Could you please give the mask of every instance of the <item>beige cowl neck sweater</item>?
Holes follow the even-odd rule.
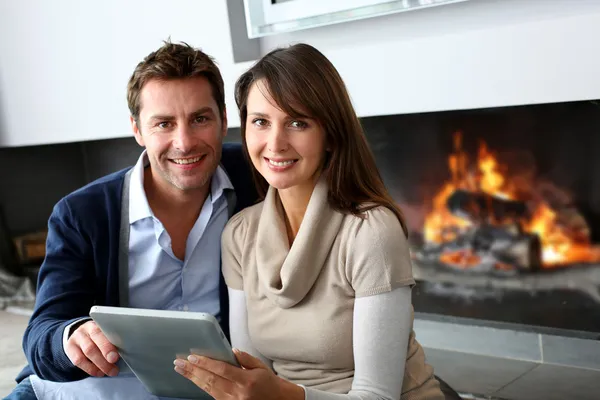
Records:
[[[276,189],[270,188],[264,201],[233,216],[225,228],[222,238],[222,259],[223,273],[228,287],[245,291],[248,319],[248,329],[252,344],[262,355],[273,361],[273,369],[281,377],[298,384],[335,393],[349,393],[354,375],[353,342],[353,311],[356,298],[384,293],[402,286],[414,285],[407,241],[398,220],[389,209],[378,207],[366,212],[364,218],[338,212],[330,207],[327,199],[328,189],[325,180],[321,178],[314,189],[299,231],[290,248],[284,221],[284,211]],[[424,354],[412,331],[410,335],[402,389],[402,399],[443,399],[431,367],[425,363]]]

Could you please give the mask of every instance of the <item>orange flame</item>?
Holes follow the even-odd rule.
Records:
[[[569,236],[567,232],[557,223],[557,214],[545,204],[540,204],[535,211],[531,220],[525,227],[526,231],[539,235],[542,242],[542,259],[545,265],[553,265],[577,262],[585,262],[598,261],[600,258],[600,249],[593,247],[588,243],[579,243]]]
[[[468,156],[462,148],[462,132],[456,132],[453,138],[454,152],[448,156],[448,165],[451,177],[450,181],[446,182],[432,199],[432,210],[426,215],[424,225],[424,237],[426,241],[439,244],[453,240],[462,232],[472,227],[472,223],[465,219],[460,218],[450,213],[446,205],[447,200],[455,190],[462,189],[477,192],[483,192],[504,199],[517,200],[515,191],[494,154],[490,151],[485,143],[481,142],[479,148],[476,171],[468,171]],[[557,213],[544,203],[536,205],[531,220],[524,223],[523,230],[529,233],[535,233],[540,237],[542,248],[542,263],[546,267],[578,262],[600,262],[600,248],[591,246],[589,242],[582,243],[569,236],[568,231],[557,222]],[[476,265],[479,261],[477,256],[473,254],[466,254],[462,251],[444,254],[442,261],[465,267]]]
[[[481,191],[505,199],[514,199],[508,188],[505,188],[505,179],[499,171],[499,166],[497,161],[493,154],[488,151],[487,146],[483,141],[480,145],[478,159],[478,167],[481,174],[481,178],[479,184]]]

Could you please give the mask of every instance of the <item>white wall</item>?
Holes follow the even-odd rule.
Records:
[[[329,57],[340,72],[350,90],[358,114],[364,116],[525,104],[600,98],[600,0],[472,0],[467,2],[382,17],[270,37],[262,39],[263,52],[287,43],[304,41],[317,47]]]
[[[226,77],[238,76],[241,71],[234,70],[225,0],[180,0],[169,2],[162,0],[0,0],[0,146],[18,146],[120,137],[130,135],[129,116],[125,97],[127,82],[137,63],[170,36],[173,41],[185,41],[202,49],[216,58]],[[226,90],[230,94],[233,89],[228,78]],[[235,112],[233,97],[227,100]]]
[[[268,37],[261,40],[263,55],[274,46],[301,41],[313,44],[330,57],[346,81],[359,115],[366,116],[600,98],[600,52],[597,44],[600,37],[600,0],[473,0],[464,3]],[[16,146],[121,137],[130,134],[125,96],[126,83],[137,62],[169,36],[175,41],[183,40],[206,51],[218,60],[226,83],[230,126],[240,125],[232,95],[234,81],[252,62],[234,64],[225,0],[180,0],[173,2],[154,0],[105,0],[98,2],[75,0],[0,0],[0,146]]]

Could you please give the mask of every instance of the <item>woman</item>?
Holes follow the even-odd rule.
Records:
[[[231,341],[236,350],[242,369],[202,357],[191,356],[188,360],[176,360],[176,370],[218,399],[444,399],[439,386],[412,331],[411,288],[414,284],[403,216],[384,186],[343,82],[333,65],[317,50],[305,43],[270,52],[239,79],[236,85],[236,101],[240,110],[242,139],[246,153],[252,162],[255,181],[264,201],[237,214],[228,223],[222,236],[222,265],[230,296]]]

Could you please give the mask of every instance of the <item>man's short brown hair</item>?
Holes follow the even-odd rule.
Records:
[[[208,80],[212,89],[212,93],[222,118],[225,111],[224,84],[221,74],[212,57],[184,42],[177,44],[166,41],[159,49],[151,53],[138,64],[128,83],[127,92],[127,101],[131,116],[138,122],[141,108],[140,99],[141,90],[147,82],[153,79],[166,80],[192,78],[202,76]]]

